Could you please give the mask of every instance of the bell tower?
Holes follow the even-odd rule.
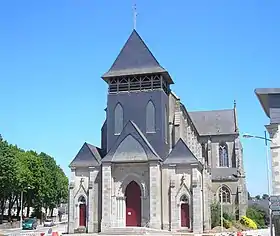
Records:
[[[106,111],[107,120],[106,124],[107,136],[106,142],[108,151],[121,133],[124,127],[130,120],[133,121],[145,136],[149,142],[160,156],[166,156],[168,152],[168,96],[170,92],[170,86],[173,82],[168,72],[161,66],[134,28],[128,39],[112,66],[102,77],[104,81],[108,84],[107,107]]]

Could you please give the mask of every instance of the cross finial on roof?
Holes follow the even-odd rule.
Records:
[[[236,108],[236,100],[234,100],[234,108]]]
[[[136,30],[137,13],[136,2],[133,7],[133,29]]]

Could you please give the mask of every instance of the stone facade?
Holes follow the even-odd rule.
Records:
[[[129,227],[130,226],[162,230],[177,231],[181,230],[201,233],[211,228],[211,204],[216,201],[221,201],[226,211],[235,214],[237,218],[245,213],[247,205],[247,193],[244,173],[242,147],[240,142],[237,121],[236,108],[225,110],[201,112],[188,112],[178,97],[171,91],[170,85],[174,83],[168,72],[162,67],[158,63],[136,31],[133,32],[111,68],[102,78],[107,82],[109,87],[106,114],[106,120],[102,128],[102,143],[101,148],[85,143],[70,165],[72,173],[70,181],[69,194],[69,215],[68,232],[83,231],[90,233]]]
[[[255,92],[259,100],[261,105],[267,116],[270,120],[270,124],[265,126],[269,133],[269,137],[262,137],[262,139],[266,139],[266,145],[270,145],[271,157],[271,161],[270,165],[271,173],[269,172],[269,176],[271,174],[272,182],[268,184],[272,184],[271,189],[269,194],[275,196],[280,196],[280,88],[257,88]],[[271,218],[274,226],[275,232],[270,232],[271,235],[280,235],[280,217],[272,213]],[[270,230],[273,231],[272,227]]]

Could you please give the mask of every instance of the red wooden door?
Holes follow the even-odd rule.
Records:
[[[86,204],[80,204],[79,209],[80,213],[79,211],[79,226],[85,227],[86,225]]]
[[[136,182],[133,181],[127,186],[125,194],[126,198],[126,226],[141,226],[141,190],[139,186]]]
[[[189,222],[190,224],[189,215],[189,204],[187,203],[182,203],[181,206],[181,227],[190,227]]]

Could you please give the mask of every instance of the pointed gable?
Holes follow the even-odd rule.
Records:
[[[80,167],[99,166],[101,163],[101,149],[98,148],[90,144],[86,143],[84,143],[84,144],[80,150],[73,160],[70,165],[70,167]]]
[[[144,135],[134,122],[129,121],[125,126],[122,132],[119,136],[115,144],[108,153],[102,160],[102,162],[136,162],[157,161],[161,161],[161,159],[148,141]]]
[[[168,73],[158,62],[149,49],[137,32],[134,29],[129,38],[122,49],[117,58],[108,72],[101,77],[106,80],[107,78],[128,75],[134,75],[156,73],[162,73],[166,74],[168,79],[170,83],[174,83],[173,82]]]
[[[180,138],[177,142],[172,150],[167,157],[164,162],[164,164],[194,164],[199,163],[198,159],[196,158],[188,147],[182,139]]]

